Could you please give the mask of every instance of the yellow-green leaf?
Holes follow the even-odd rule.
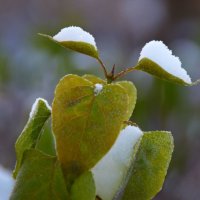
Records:
[[[19,168],[20,170],[21,163],[23,156],[24,151],[31,148],[35,148],[40,137],[45,123],[47,121],[51,114],[51,111],[46,101],[40,98],[36,100],[31,112],[30,115],[29,119],[26,125],[16,142],[15,147],[16,155],[17,159],[15,168],[13,172],[13,177],[16,178]]]
[[[102,91],[97,96],[95,93],[95,84],[92,82],[82,77],[75,75],[66,75],[59,83],[56,88],[54,102],[53,100],[52,116],[53,131],[55,135],[58,156],[65,173],[66,179],[73,179],[81,173],[90,169],[106,154],[115,141],[123,125],[123,122],[129,119],[131,111],[130,110],[134,106],[130,106],[129,97],[130,96],[122,86],[116,83],[103,85]]]
[[[135,69],[143,71],[148,73],[152,75],[157,77],[158,78],[171,82],[176,83],[182,85],[189,86],[193,84],[186,82],[182,79],[170,73],[165,70],[159,65],[153,61],[147,58],[144,58],[140,60],[136,66]]]
[[[128,109],[129,113],[128,114],[128,118],[130,118],[135,107],[136,102],[137,98],[137,92],[136,88],[132,82],[128,81],[121,81],[117,83],[124,88],[129,97]]]
[[[92,45],[92,44],[81,41],[64,41],[60,42],[54,39],[50,36],[45,34],[39,34],[39,35],[49,39],[54,42],[66,48],[80,53],[85,54],[92,57],[97,58],[99,57],[98,52],[98,51],[95,46]]]
[[[99,84],[97,83],[105,85],[106,83],[106,81],[99,78],[99,77],[89,74],[86,74],[82,76],[85,80],[86,79],[94,84]]]
[[[16,181],[10,200],[65,200],[69,200],[69,197],[60,165],[56,157],[49,156],[35,149],[31,149],[24,152],[23,162],[18,175]]]
[[[95,184],[94,182],[92,173],[89,171],[87,171],[75,180],[74,184],[73,184],[71,189],[70,196],[71,200],[95,200],[96,193],[95,188]]]
[[[129,180],[127,181],[127,185],[122,193],[122,200],[149,200],[153,198],[162,188],[163,183],[166,175],[171,158],[174,146],[173,142],[173,138],[170,132],[162,131],[154,131],[150,132],[144,132],[144,133],[139,149],[137,153],[135,162],[133,163],[133,167],[131,171],[129,176]]]

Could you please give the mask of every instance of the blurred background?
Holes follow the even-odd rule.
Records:
[[[195,81],[200,75],[200,0],[194,0],[117,0],[62,0],[58,1],[54,0],[0,0],[0,164],[5,168],[12,170],[15,163],[14,143],[22,130],[28,118],[31,106],[37,97],[43,97],[51,103],[56,84],[61,77],[69,73],[75,73],[81,75],[88,73],[94,74],[103,78],[103,73],[98,63],[92,58],[66,50],[37,35],[38,32],[54,35],[63,27],[73,25],[80,26],[94,35],[102,58],[109,70],[114,63],[119,71],[136,63],[141,49],[145,43],[153,39],[162,40],[172,49],[174,54],[180,57],[184,67]],[[132,72],[123,78],[134,82],[138,90],[138,98],[136,108],[131,118],[144,130],[171,130],[175,139],[175,150],[170,168],[163,189],[154,200],[196,200],[200,199],[200,94],[200,86],[184,87],[158,80],[143,72]]]

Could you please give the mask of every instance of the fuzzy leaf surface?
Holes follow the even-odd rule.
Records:
[[[48,156],[37,150],[33,149],[25,151],[21,168],[20,167],[19,173],[16,180],[15,186],[11,195],[10,200],[50,200],[48,199],[55,200],[70,200],[66,188],[65,183],[60,165],[56,157]]]
[[[153,131],[151,132],[144,132],[144,134],[140,144],[132,170],[129,175],[129,179],[125,188],[122,195],[122,200],[149,200],[153,198],[162,188],[163,183],[170,163],[173,150],[174,146],[173,142],[173,138],[170,132],[162,131]]]

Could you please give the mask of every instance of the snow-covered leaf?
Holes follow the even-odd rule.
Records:
[[[161,41],[151,41],[144,46],[140,54],[140,57],[138,63],[135,68],[135,69],[144,71],[153,75],[157,77],[165,80],[183,85],[191,85],[193,84],[190,77],[187,73],[186,70],[181,67],[181,62],[179,58],[173,55],[172,56],[172,51],[168,49],[168,47]]]
[[[75,180],[74,184],[73,184],[70,192],[70,196],[71,200],[94,200],[96,195],[96,192],[95,185],[92,173],[89,171],[87,171]]]
[[[137,127],[129,125],[122,130],[119,135],[116,141],[112,147],[106,155],[96,164],[92,170],[94,177],[97,193],[100,198],[104,200],[112,200],[122,188],[126,181],[126,178],[130,169],[131,165],[134,161],[140,139],[143,134],[141,130]]]
[[[43,129],[45,123],[50,116],[51,114],[51,109],[46,100],[42,99],[43,98],[38,98],[33,105],[30,114],[29,119],[25,127],[17,140],[15,145],[16,155],[17,159],[15,168],[13,172],[13,177],[16,178],[18,171],[20,168],[23,156],[24,151],[31,148],[35,148],[37,144],[39,137],[40,139],[42,129]]]
[[[98,52],[95,41],[94,37],[89,33],[85,31],[81,28],[79,27],[72,26],[64,28],[59,32],[59,33],[52,37],[48,35],[42,34],[39,35],[46,37],[55,42],[66,48],[82,53],[95,58],[98,58]]]
[[[11,196],[10,200],[51,200],[49,199],[56,200],[65,200],[69,198],[65,183],[60,165],[56,157],[49,156],[35,149],[25,150],[24,154],[22,164],[17,177],[15,186]]]
[[[129,83],[133,89],[126,89],[118,83],[106,84],[102,84],[103,80],[101,82],[103,87],[101,91],[97,96],[95,93],[95,87],[96,81],[92,82],[85,78],[74,75],[67,75],[60,81],[56,88],[54,102],[53,100],[52,115],[53,132],[55,134],[57,151],[59,159],[63,167],[66,178],[67,180],[71,177],[70,173],[75,173],[76,177],[83,172],[88,170],[94,166],[107,152],[111,147],[115,141],[123,125],[123,122],[129,120],[130,114],[133,111],[135,103],[135,93],[130,95],[128,92],[135,91],[133,84]],[[130,96],[134,97],[134,99],[130,100]],[[133,107],[131,104],[132,101]]]
[[[166,175],[171,158],[174,146],[173,142],[173,138],[170,132],[162,131],[153,131],[151,132],[144,132],[136,157],[135,162],[133,162],[133,167],[129,175],[129,179],[126,186],[119,196],[122,196],[122,200],[149,200],[153,198],[162,188],[163,183]]]

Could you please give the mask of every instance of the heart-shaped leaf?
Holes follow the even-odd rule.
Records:
[[[49,199],[56,200],[66,200],[70,198],[66,189],[65,183],[60,165],[56,157],[46,155],[39,151],[34,149],[31,149],[24,152],[23,162],[16,180],[16,183],[14,189],[10,198],[10,200],[51,200]]]
[[[41,135],[41,132],[43,128],[46,121],[47,121],[51,114],[51,109],[48,104],[46,100],[39,98],[38,97],[32,107],[32,108],[29,119],[26,125],[16,142],[15,147],[16,154],[17,160],[15,168],[13,172],[13,176],[15,179],[20,168],[23,156],[24,151],[31,148],[35,148],[39,139]]]
[[[162,131],[154,131],[150,132],[144,132],[144,134],[138,151],[136,157],[135,161],[128,177],[127,184],[122,193],[118,195],[118,198],[121,194],[123,200],[149,200],[153,198],[162,188],[163,183],[168,169],[172,154],[174,146],[173,142],[173,138],[170,132]]]
[[[64,47],[80,53],[82,53],[95,58],[98,58],[98,52],[95,41],[93,36],[79,27],[78,27],[70,26],[72,27],[67,27],[62,29],[58,34],[53,37],[43,34],[38,34],[45,37],[59,44]]]
[[[53,130],[56,140],[56,145],[59,159],[63,168],[67,180],[74,179],[74,175],[77,176],[83,172],[92,168],[106,153],[111,147],[115,141],[123,125],[123,122],[129,119],[131,113],[134,106],[130,106],[130,103],[128,91],[123,88],[120,84],[115,83],[102,85],[103,89],[97,93],[95,93],[96,89],[94,83],[76,75],[68,75],[63,78],[56,87],[55,96],[52,109],[52,118]],[[133,99],[133,105],[135,102]]]
[[[96,195],[95,186],[95,185],[92,174],[90,171],[87,171],[75,180],[74,184],[73,184],[71,189],[70,196],[71,200],[94,200]]]

